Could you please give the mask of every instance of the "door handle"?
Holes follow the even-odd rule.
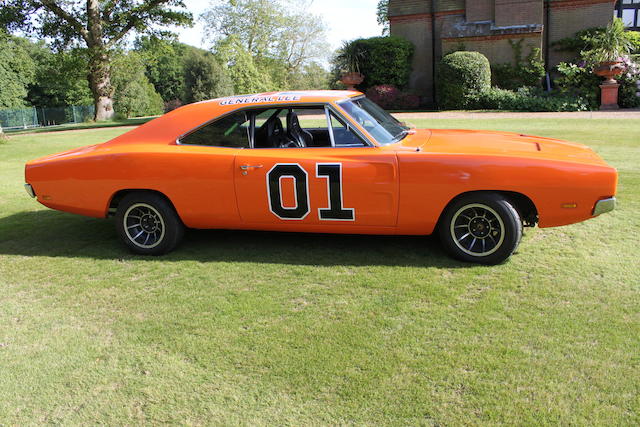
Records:
[[[263,165],[241,165],[240,168],[244,171],[246,171],[250,169],[258,169],[263,168]]]

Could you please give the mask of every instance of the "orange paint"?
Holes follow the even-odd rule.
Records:
[[[40,203],[54,209],[95,217],[106,217],[113,197],[121,190],[152,190],[162,193],[171,201],[185,225],[194,228],[252,229],[311,232],[425,235],[432,233],[444,208],[458,195],[472,191],[497,191],[519,193],[529,198],[537,208],[541,228],[575,223],[591,218],[595,203],[616,193],[617,173],[589,148],[579,144],[512,133],[459,130],[419,130],[408,135],[399,143],[382,146],[340,108],[340,102],[362,94],[354,92],[299,92],[294,95],[274,93],[258,95],[266,99],[255,103],[221,105],[222,102],[237,102],[238,98],[215,100],[184,106],[107,142],[45,157],[27,163],[25,172],[26,182],[32,185]],[[176,144],[180,136],[231,111],[270,105],[330,105],[351,127],[359,130],[373,146],[357,147],[242,149]],[[286,220],[274,215],[267,186],[268,173],[279,164],[296,164],[306,173],[308,213],[302,220]],[[353,220],[325,220],[322,212],[330,208],[329,178],[318,171],[318,164],[340,165],[342,176],[342,210],[353,213]],[[296,199],[295,180],[290,176],[281,180],[282,208],[293,208],[302,201]],[[247,170],[240,169],[243,165],[260,166]]]

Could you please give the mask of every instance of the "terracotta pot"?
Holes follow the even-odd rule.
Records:
[[[604,84],[615,84],[617,83],[614,77],[621,75],[625,70],[623,62],[619,61],[610,61],[608,62],[602,62],[599,66],[594,69],[595,74],[604,78],[605,80]]]
[[[357,90],[355,86],[360,84],[364,81],[364,77],[361,73],[355,72],[351,72],[347,73],[344,73],[341,77],[340,81],[346,86],[348,90],[353,91]]]

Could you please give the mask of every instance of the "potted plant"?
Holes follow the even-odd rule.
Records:
[[[337,56],[336,61],[340,68],[342,74],[340,80],[347,88],[349,90],[354,91],[358,90],[354,87],[360,84],[364,81],[364,75],[361,74],[360,69],[360,60],[364,57],[364,53],[355,42],[344,42],[344,43]]]
[[[616,84],[615,77],[623,73],[625,69],[622,58],[630,53],[633,47],[632,42],[627,34],[622,20],[616,18],[609,24],[603,32],[594,36],[591,43],[593,47],[588,52],[584,52],[584,56],[596,64],[594,71],[597,75],[605,78],[605,84]]]

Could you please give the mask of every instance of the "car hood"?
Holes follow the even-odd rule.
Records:
[[[434,129],[430,130],[415,130],[403,140],[401,144],[408,147],[415,147],[426,153],[503,156],[545,159],[599,165],[606,165],[603,159],[587,146],[562,140],[508,132],[469,130],[449,130]]]

